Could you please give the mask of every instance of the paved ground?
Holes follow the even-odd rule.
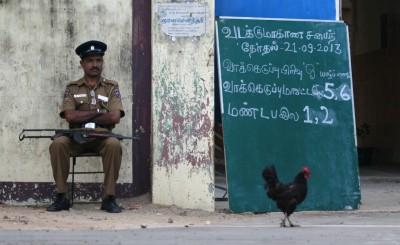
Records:
[[[194,229],[176,228],[160,228],[136,230],[98,231],[92,231],[58,232],[46,233],[42,231],[36,232],[9,232],[1,234],[1,239],[6,242],[0,244],[63,244],[67,245],[74,244],[102,244],[106,245],[115,244],[198,244],[204,245],[231,244],[306,244],[310,245],[315,244],[319,245],[324,244],[346,245],[363,244],[380,244],[384,245],[393,244],[400,244],[399,227],[386,226],[382,227],[334,226],[325,226],[307,227],[291,229],[283,229],[275,227],[259,227],[253,226],[237,227],[199,227]]]
[[[332,212],[322,212],[312,211],[295,213],[292,218],[293,222],[301,225],[301,227],[291,228],[278,228],[282,213],[273,213],[257,215],[253,214],[245,214],[237,216],[231,216],[215,222],[192,225],[183,225],[179,222],[168,225],[156,225],[145,228],[138,227],[102,230],[93,229],[77,230],[72,229],[66,230],[43,230],[35,231],[19,229],[0,230],[0,244],[18,244],[22,245],[29,244],[205,244],[209,245],[214,244],[359,244],[400,244],[400,171],[392,170],[388,171],[372,168],[360,168],[361,178],[362,204],[359,210]],[[219,208],[224,208],[225,203],[219,202]],[[188,216],[197,214],[189,212]],[[19,227],[24,227],[22,222]]]

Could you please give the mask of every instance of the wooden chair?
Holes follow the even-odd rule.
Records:
[[[74,180],[75,174],[99,174],[103,173],[104,175],[104,171],[83,171],[75,172],[76,158],[83,157],[100,157],[100,155],[96,153],[92,152],[87,152],[89,153],[85,153],[77,155],[70,154],[70,156],[72,159],[72,171],[69,173],[72,175],[71,190],[71,205],[72,207],[74,202],[75,188],[75,184]]]

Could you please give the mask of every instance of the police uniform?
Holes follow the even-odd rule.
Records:
[[[79,154],[86,152],[95,152],[101,155],[105,174],[104,179],[104,196],[114,196],[116,183],[119,173],[122,157],[122,147],[118,139],[111,137],[104,139],[95,138],[89,139],[83,145],[79,144],[72,139],[66,136],[61,136],[54,139],[50,147],[51,163],[53,171],[53,176],[55,180],[57,189],[57,193],[64,193],[67,195],[68,191],[67,180],[70,167],[70,153]],[[87,111],[91,110],[104,109],[108,111],[120,111],[121,119],[125,115],[122,104],[120,92],[117,81],[108,80],[101,77],[95,88],[90,88],[87,83],[84,77],[76,81],[69,82],[66,87],[61,110],[60,117],[64,118],[65,111],[70,110],[76,110]],[[104,43],[96,41],[90,41],[81,45],[76,49],[76,53],[82,58],[88,54],[99,54],[103,55],[107,47]],[[89,125],[97,130],[111,131],[116,125],[96,125],[90,122],[85,122],[81,124],[70,124],[69,128],[82,128],[89,124]],[[60,211],[58,210],[48,210],[49,211]]]
[[[110,111],[121,110],[121,119],[125,115],[122,104],[121,99],[121,95],[116,81],[108,80],[101,78],[99,84],[92,90],[87,84],[85,78],[81,78],[80,80],[74,81],[67,84],[67,87],[64,93],[64,99],[62,108],[60,114],[63,119],[65,110],[84,110],[107,109],[105,110]],[[114,125],[96,125],[97,128],[105,128],[110,130],[116,126]],[[84,125],[75,125],[71,124],[69,128],[82,128]]]

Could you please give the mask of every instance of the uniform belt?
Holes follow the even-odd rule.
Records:
[[[112,126],[108,125],[107,126],[103,125],[96,124],[95,123],[94,128],[100,128],[104,129],[111,130]],[[71,127],[69,128],[85,128],[85,125],[88,123],[82,123],[81,125],[77,124],[75,124]]]

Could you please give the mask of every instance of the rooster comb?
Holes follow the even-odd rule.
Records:
[[[305,165],[302,169],[302,172],[310,173],[311,172],[309,168],[306,166]]]

